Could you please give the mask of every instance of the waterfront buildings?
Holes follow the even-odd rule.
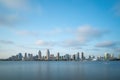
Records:
[[[104,57],[106,61],[107,60],[111,60],[114,59],[114,55],[113,54],[105,53]]]
[[[79,51],[76,55],[76,60],[80,60],[80,58]]]
[[[82,51],[81,56],[81,60],[84,60],[85,59],[84,54]]]
[[[27,53],[25,53],[24,59],[26,62],[27,58]]]
[[[65,54],[63,60],[68,60],[66,61],[70,60],[70,55],[69,54]]]
[[[47,49],[46,56],[46,60],[50,60],[50,53],[49,49]]]
[[[58,51],[56,59],[59,60],[60,60],[60,53]]]
[[[50,50],[48,48],[46,51],[46,55],[45,56],[43,55],[42,57],[42,52],[39,50],[37,55],[34,56],[33,54],[29,53],[24,53],[24,57],[22,54],[23,53],[19,53],[16,55],[10,57],[6,60],[17,61],[22,61],[20,60],[29,61],[82,61],[86,60],[91,61],[97,60],[101,61],[105,60],[109,61],[107,60],[116,60],[120,59],[120,54],[118,58],[115,58],[113,54],[107,53],[105,53],[104,57],[100,56],[95,57],[94,55],[89,55],[88,58],[86,58],[84,53],[82,51],[81,53],[77,52],[77,53],[72,55],[68,54],[65,54],[61,56],[59,52],[55,54],[57,55],[55,56],[54,54],[50,54]]]
[[[20,53],[16,56],[18,56],[18,60],[22,60],[22,56],[23,58],[22,53]]]
[[[75,60],[75,54],[72,55],[72,60]]]
[[[38,59],[42,60],[40,59],[42,59],[41,52],[39,49],[38,54]]]

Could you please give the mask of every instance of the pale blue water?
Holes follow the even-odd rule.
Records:
[[[120,80],[120,63],[119,61],[103,62],[84,62],[66,61],[25,61],[0,61],[0,80]]]

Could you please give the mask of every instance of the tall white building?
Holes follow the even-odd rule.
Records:
[[[41,51],[39,49],[38,54],[38,59],[39,59],[43,58],[41,56]]]
[[[105,53],[104,58],[106,59],[104,60],[109,60],[114,58],[114,55],[113,54]]]

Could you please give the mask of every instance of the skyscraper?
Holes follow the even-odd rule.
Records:
[[[30,60],[30,53],[28,53],[28,60]]]
[[[30,54],[30,60],[33,60],[33,54]]]
[[[46,58],[48,60],[50,60],[50,53],[49,49],[47,49]]]
[[[70,55],[69,54],[65,54],[64,56],[64,60],[70,60]]]
[[[21,52],[20,54],[19,52],[18,56],[18,60],[22,60],[22,56],[23,57]]]
[[[114,57],[114,55],[112,54],[110,54],[110,59],[113,59]]]
[[[84,54],[82,51],[81,56],[81,60],[84,60],[85,59]]]
[[[56,59],[59,60],[60,60],[60,55],[58,51]]]
[[[112,56],[108,53],[105,53],[105,57],[104,55],[105,60],[109,60],[111,57]]]
[[[72,55],[72,60],[75,60],[75,54]]]
[[[39,59],[43,58],[41,56],[41,51],[39,49],[38,54],[38,59]]]
[[[27,53],[25,53],[24,60],[27,60]]]
[[[77,60],[79,60],[80,59],[79,55],[79,51],[76,56]]]

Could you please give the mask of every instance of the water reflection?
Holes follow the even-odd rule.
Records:
[[[38,61],[34,62],[36,61],[20,62],[11,62],[7,61],[9,62],[0,62],[0,80],[116,80],[120,79],[119,73],[120,71],[119,66],[120,68],[120,62],[78,62],[72,61],[74,62],[66,61],[58,61],[60,62],[52,61],[46,61],[40,62]]]

